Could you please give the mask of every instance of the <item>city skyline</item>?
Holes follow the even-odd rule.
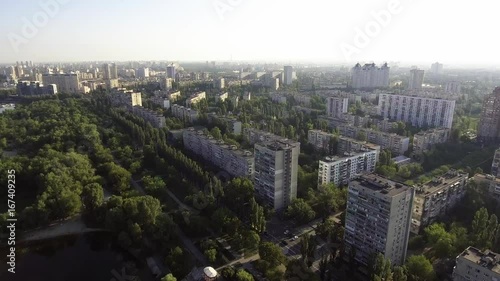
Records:
[[[463,18],[470,18],[470,7],[465,3],[398,0],[343,3],[315,0],[305,5],[296,1],[277,0],[270,3],[259,0],[254,1],[232,0],[197,1],[188,3],[165,1],[153,1],[141,2],[118,0],[103,2],[92,1],[54,0],[34,1],[18,3],[10,0],[3,4],[10,9],[3,9],[0,26],[5,32],[1,38],[0,43],[4,48],[0,63],[10,63],[21,60],[48,62],[157,60],[180,61],[280,61],[292,63],[307,62],[330,62],[350,65],[358,61],[369,62],[401,61],[407,63],[429,64],[438,61],[446,66],[451,65],[491,66],[499,62],[495,55],[495,40],[487,27],[492,26],[495,16],[492,1],[479,1],[477,15],[473,20],[464,21]],[[442,24],[445,15],[447,24]],[[447,12],[453,6],[453,13]]]

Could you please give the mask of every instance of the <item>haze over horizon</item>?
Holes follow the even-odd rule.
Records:
[[[357,1],[349,2],[312,0],[307,3],[295,1],[275,0],[271,2],[262,0],[197,0],[181,2],[167,1],[92,0],[86,1],[60,0],[61,4],[52,9],[45,24],[35,24],[33,17],[45,13],[42,3],[53,2],[57,0],[25,1],[6,0],[0,13],[1,47],[0,64],[28,60],[37,62],[58,61],[124,61],[137,60],[204,61],[208,60],[237,61],[330,62],[350,64],[358,61],[373,62],[396,61],[412,64],[427,64],[438,61],[447,65],[490,65],[500,64],[495,35],[490,32],[495,23],[497,2],[485,0],[476,1],[473,14],[469,2],[395,0]],[[27,22],[35,25],[35,31],[27,37],[24,32]],[[363,44],[355,43],[360,31],[366,35]]]

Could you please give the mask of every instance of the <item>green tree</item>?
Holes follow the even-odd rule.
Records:
[[[214,127],[210,132],[210,133],[215,139],[219,140],[223,139],[222,138],[221,130],[218,127]]]
[[[251,209],[250,220],[252,229],[254,229],[257,233],[261,233],[265,231],[266,225],[266,220],[264,212],[264,208],[257,203],[253,197],[250,202]]]
[[[260,244],[259,249],[259,254],[261,259],[267,262],[272,266],[274,267],[279,265],[280,264],[285,262],[286,258],[283,254],[281,248],[277,245],[273,243],[269,242],[264,242]]]
[[[380,253],[377,253],[374,260],[372,268],[372,276],[373,280],[377,280],[386,281],[392,280],[392,278],[391,265],[390,260],[386,259],[384,255]]]
[[[252,275],[243,269],[239,269],[241,270],[238,270],[235,276],[236,280],[237,281],[254,281],[254,279]]]
[[[404,267],[399,266],[395,266],[393,269],[393,281],[407,281],[407,276],[405,272]]]
[[[216,261],[217,257],[217,250],[214,248],[210,249],[208,249],[204,251],[204,253],[210,263],[214,263]]]
[[[299,199],[294,199],[288,207],[286,212],[287,216],[294,218],[295,218],[301,223],[306,223],[310,221],[315,218],[315,213],[311,206],[303,199],[301,198],[297,198]]]
[[[177,278],[176,278],[170,273],[166,275],[160,280],[163,281],[177,281]]]
[[[146,191],[150,192],[154,192],[165,188],[166,187],[165,183],[162,178],[158,176],[154,177],[148,176],[144,176],[142,179],[143,182],[145,187]]]
[[[92,183],[85,186],[82,191],[81,198],[83,205],[85,211],[91,214],[95,214],[95,211],[103,204],[104,200],[104,196],[103,189],[101,185],[97,183]]]
[[[407,270],[408,281],[430,281],[435,280],[435,273],[433,267],[431,263],[425,256],[421,255],[413,255],[408,258],[405,266]]]

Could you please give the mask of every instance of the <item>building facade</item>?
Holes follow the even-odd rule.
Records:
[[[186,101],[186,105],[187,107],[191,107],[191,106],[200,102],[201,100],[206,99],[206,92],[197,92],[189,97]]]
[[[360,150],[347,153],[342,156],[331,156],[319,161],[318,181],[318,185],[322,185],[332,183],[337,186],[341,184],[346,184],[351,180],[362,174],[374,172],[378,157],[379,151],[365,148]]]
[[[477,139],[482,142],[487,143],[498,143],[500,140],[500,87],[496,87],[492,94],[485,96],[483,102],[481,115],[480,120],[478,127]]]
[[[254,172],[254,158],[252,152],[238,149],[236,146],[226,144],[221,140],[216,140],[211,136],[206,134],[201,130],[196,131],[194,128],[190,128],[183,131],[183,142],[185,148],[200,156],[207,161],[219,168],[225,171],[233,177],[251,177]]]
[[[453,274],[452,275],[453,281],[491,281],[500,280],[500,254],[488,250],[482,251],[474,247],[470,246],[459,255],[456,259],[456,264],[453,270]]]
[[[427,226],[435,222],[437,218],[443,215],[457,204],[462,199],[465,194],[468,177],[468,173],[461,173],[455,170],[451,170],[439,177],[435,178],[431,181],[425,184],[416,187],[416,193],[413,206],[411,232],[417,234]]]
[[[55,84],[57,87],[58,92],[63,93],[70,94],[74,94],[82,92],[80,82],[77,74],[42,74],[42,81],[44,85]]]
[[[451,100],[418,96],[401,95],[391,94],[379,94],[379,113],[383,118],[410,123],[416,127],[442,127],[450,129],[452,127],[455,104],[455,100]]]
[[[348,98],[336,97],[329,97],[326,99],[327,107],[327,116],[333,118],[342,118],[343,115],[348,112]]]
[[[297,197],[297,185],[298,159],[300,152],[300,143],[288,140],[274,140],[258,143],[254,145],[255,161],[255,165],[254,186],[256,195],[260,197],[267,205],[275,210],[282,210],[290,205],[291,201]]]
[[[421,155],[425,152],[431,150],[434,145],[437,144],[444,143],[448,141],[450,136],[450,129],[440,128],[442,129],[432,129],[420,132],[414,135],[413,144],[413,152],[417,155]]]
[[[126,106],[130,107],[137,106],[142,106],[142,100],[141,93],[139,92],[137,93],[131,90],[127,90],[124,88],[119,88],[121,89],[116,89],[112,91],[110,97],[112,105],[117,106]]]
[[[381,253],[391,261],[391,265],[401,265],[405,262],[410,231],[411,215],[414,193],[413,188],[387,179],[374,174],[360,176],[361,177],[349,183],[345,223],[344,241],[347,253],[354,251],[355,260],[368,266],[373,254]]]
[[[284,79],[283,84],[286,85],[291,85],[293,81],[293,67],[291,66],[284,66]]]
[[[358,63],[352,68],[351,73],[351,84],[352,88],[358,89],[363,88],[382,88],[389,87],[389,68],[386,63],[379,68],[374,63],[370,64],[366,64],[362,66]]]
[[[180,105],[175,104],[171,106],[172,114],[173,116],[178,118],[186,122],[191,123],[192,123],[198,120],[199,116],[198,115],[198,111],[195,110],[190,108],[185,107]]]
[[[423,83],[424,79],[424,70],[417,69],[414,69],[410,70],[410,75],[409,79],[408,88],[410,90],[421,90],[422,88]]]
[[[143,119],[154,127],[157,128],[161,128],[165,127],[165,117],[161,114],[149,109],[145,108],[141,106],[135,106],[132,108],[132,112]]]
[[[401,155],[405,153],[408,149],[409,145],[409,137],[402,136],[392,133],[387,133],[366,128],[362,128],[354,126],[348,125],[340,125],[338,127],[339,133],[343,136],[351,138],[358,138],[360,133],[366,135],[366,141],[373,144],[380,145],[381,149],[386,149],[390,150],[393,154],[397,155]]]

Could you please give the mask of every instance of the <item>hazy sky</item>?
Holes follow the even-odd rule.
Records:
[[[498,12],[500,5],[499,1],[399,0],[356,0],[352,1],[320,0],[296,1],[292,0],[112,0],[2,0],[0,12],[0,63],[30,60],[37,62],[53,61],[128,60],[229,60],[288,61],[292,63],[307,60],[335,62],[375,61],[428,62],[439,61],[446,64],[500,64],[500,48]],[[42,3],[65,2],[46,12]],[[377,21],[374,13],[381,15]],[[365,35],[359,35],[361,29]]]

